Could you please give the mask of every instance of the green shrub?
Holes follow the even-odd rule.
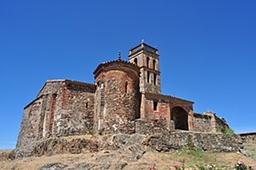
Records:
[[[224,134],[234,134],[234,130],[232,129],[228,126],[223,126],[225,127],[219,127],[217,130],[217,132],[220,132]]]

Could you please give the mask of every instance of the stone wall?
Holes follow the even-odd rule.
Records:
[[[38,140],[38,138],[42,136],[42,130],[40,126],[39,126],[41,123],[44,116],[46,110],[46,106],[47,96],[41,96],[33,101],[27,106],[24,109],[20,130],[17,142],[16,147],[21,147],[27,145],[31,142]]]
[[[212,132],[212,127],[211,118],[212,118],[211,116],[202,114],[194,113],[193,122],[194,120],[194,126],[193,130],[195,131],[202,132]]]
[[[138,119],[135,121],[136,133],[142,134],[149,135],[160,133],[166,132],[172,130],[174,130],[174,123],[173,121],[169,122],[165,119],[145,120],[141,119]]]
[[[204,151],[214,151],[235,152],[240,150],[242,146],[241,139],[239,135],[214,134],[215,133],[204,133],[182,132],[183,133],[175,132],[168,132],[162,134],[154,135],[150,136],[147,141],[146,140],[144,144],[149,146],[154,149],[158,151],[164,151],[164,152],[168,151],[172,149],[178,149],[183,148],[192,149],[196,149]]]
[[[67,80],[57,80],[53,81],[47,81],[37,96],[37,98],[30,103],[24,108],[24,112],[23,116],[19,135],[16,147],[22,147],[27,145],[32,142],[39,140],[42,138],[48,138],[54,136],[64,136],[78,134],[87,134],[92,132],[93,124],[94,98],[95,85],[90,84]]]
[[[93,133],[94,113],[94,92],[95,88],[94,85],[84,83],[74,82],[67,82],[63,88],[63,95],[67,97],[62,97],[63,101],[61,107],[56,108],[55,113],[55,127],[54,131],[56,136],[65,136],[74,135],[89,134]]]
[[[19,136],[17,142],[17,146],[15,147],[21,147],[28,144],[29,143],[38,140],[42,138],[51,136],[52,134],[53,129],[54,125],[54,115],[56,107],[58,106],[61,101],[61,92],[61,88],[64,84],[65,80],[48,80],[38,94],[35,99],[31,102],[24,108],[24,112],[21,125]]]
[[[130,134],[135,132],[135,121],[139,116],[139,105],[140,101],[139,86],[139,70],[137,66],[131,63],[125,62],[120,59],[118,60],[102,64],[94,71],[96,84],[98,85],[95,96],[96,96],[95,129],[101,134],[124,133]]]
[[[39,92],[36,97],[39,97],[43,95],[54,94],[56,94],[66,80],[64,79],[58,79],[54,80],[47,80],[43,87],[42,88]]]

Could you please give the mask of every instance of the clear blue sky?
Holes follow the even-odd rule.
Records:
[[[194,111],[198,112],[213,111],[220,117],[224,117],[235,132],[256,131],[256,42],[256,1],[251,0],[239,1],[234,0],[230,1],[216,0],[209,1],[203,0],[184,0],[180,1],[174,0],[131,0],[127,1],[113,0],[80,0],[72,1],[62,0],[46,1],[25,0],[21,1],[7,0],[0,0],[0,73],[1,77],[0,90],[0,148],[14,148],[17,138],[23,113],[23,107],[33,100],[47,79],[63,78],[93,83],[93,72],[97,65],[101,62],[117,59],[119,50],[121,50],[123,59],[127,59],[128,51],[131,47],[140,43],[143,38],[147,44],[158,47],[160,54],[160,61],[162,93],[188,99],[194,101]]]

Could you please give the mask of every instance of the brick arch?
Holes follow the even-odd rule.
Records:
[[[179,106],[174,106],[176,107],[172,107],[171,112],[171,116],[170,116],[172,121],[174,122],[175,128],[176,129],[185,130],[189,130],[188,119],[188,113],[183,107]]]
[[[171,109],[170,107],[171,110],[176,107],[180,107],[181,108],[188,113],[189,113],[190,110],[193,110],[192,106],[188,104],[183,104],[176,102],[178,103],[171,102]]]

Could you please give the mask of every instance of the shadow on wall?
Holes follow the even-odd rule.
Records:
[[[181,107],[177,107],[179,106],[172,108],[171,113],[171,120],[173,120],[175,125],[175,129],[186,130],[188,130],[188,113]]]

